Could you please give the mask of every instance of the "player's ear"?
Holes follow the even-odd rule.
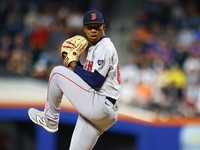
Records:
[[[107,25],[103,24],[103,28],[105,31],[106,26]]]
[[[86,34],[86,28],[87,27],[83,26],[83,29]]]

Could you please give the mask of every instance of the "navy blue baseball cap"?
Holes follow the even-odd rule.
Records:
[[[104,19],[102,13],[98,11],[92,10],[94,11],[89,11],[84,14],[83,25],[92,24],[90,23],[104,24]]]

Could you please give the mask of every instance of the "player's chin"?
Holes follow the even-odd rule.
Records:
[[[91,45],[95,45],[98,41],[97,38],[93,39],[90,39],[90,42],[93,44]]]

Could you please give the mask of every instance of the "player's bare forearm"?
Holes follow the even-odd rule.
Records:
[[[78,63],[74,61],[70,63],[69,66],[73,71],[74,69],[74,68],[77,64]]]

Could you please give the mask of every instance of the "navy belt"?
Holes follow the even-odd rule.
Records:
[[[115,99],[108,97],[105,98],[108,99],[114,106],[116,102],[116,100]]]

